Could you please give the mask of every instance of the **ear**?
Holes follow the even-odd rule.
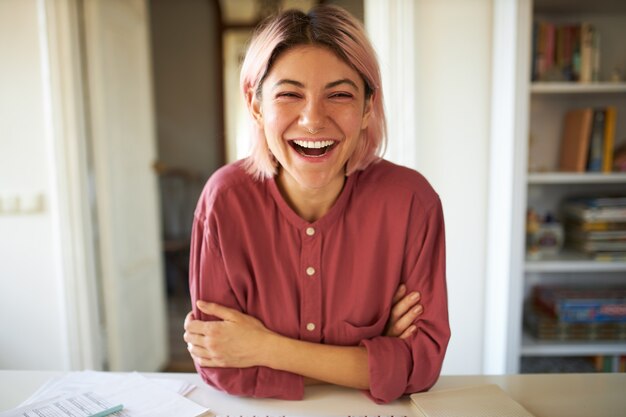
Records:
[[[375,92],[370,95],[370,97],[365,100],[361,126],[361,130],[367,129],[369,122],[373,109],[373,101]]]
[[[259,127],[262,127],[263,123],[263,119],[261,106],[261,102],[255,93],[254,89],[249,88],[246,94],[246,103],[249,111],[252,116]]]

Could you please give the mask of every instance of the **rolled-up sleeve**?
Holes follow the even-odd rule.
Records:
[[[213,237],[209,238],[210,230],[209,222],[204,215],[200,215],[196,212],[193,226],[190,251],[190,270],[189,275],[191,300],[195,317],[201,320],[214,320],[215,318],[204,315],[196,307],[196,301],[201,300],[213,302],[244,312],[238,302],[229,283],[224,263],[219,250],[219,245]],[[290,400],[299,400],[303,398],[304,392],[304,385],[302,376],[287,372],[275,370],[265,367],[254,367],[241,369],[235,368],[202,367],[195,363],[196,368],[199,374],[206,383],[218,389],[233,395],[263,398],[274,398]]]
[[[416,321],[417,331],[407,339],[382,336],[364,340],[360,343],[367,349],[370,381],[369,396],[378,403],[386,403],[394,400],[405,394],[427,390],[436,382],[439,376],[450,335],[448,318],[445,264],[445,234],[442,207],[439,198],[425,210],[421,209],[417,203],[409,224],[409,237],[405,253],[403,281],[409,291],[420,291],[424,312]]]

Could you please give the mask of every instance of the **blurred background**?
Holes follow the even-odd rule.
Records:
[[[247,116],[238,87],[239,69],[252,30],[264,17],[282,8],[308,9],[319,2],[342,5],[364,23],[380,59],[389,129],[387,159],[420,170],[442,197],[446,224],[448,288],[452,337],[442,372],[449,374],[492,374],[526,372],[620,371],[626,352],[626,314],[612,316],[608,333],[599,334],[593,321],[571,322],[555,313],[548,317],[534,315],[533,304],[542,285],[586,285],[598,304],[624,306],[626,279],[626,249],[595,250],[587,248],[571,250],[564,242],[579,229],[567,225],[559,207],[573,196],[611,197],[611,204],[625,211],[626,177],[622,153],[626,139],[626,52],[622,46],[626,27],[626,7],[622,1],[503,0],[0,0],[0,369],[194,371],[182,337],[182,320],[190,308],[187,283],[189,240],[193,210],[204,183],[219,166],[246,156],[249,149]],[[575,172],[560,165],[565,121],[570,110],[582,108],[603,113],[604,167],[593,173],[586,165]],[[582,28],[592,27],[596,36],[582,54]],[[623,241],[626,215],[608,220]]]

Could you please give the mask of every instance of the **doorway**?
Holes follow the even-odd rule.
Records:
[[[222,93],[221,48],[221,23],[217,1],[209,0],[149,0],[154,100],[158,158],[154,165],[159,181],[163,260],[167,298],[168,335],[170,358],[165,370],[175,372],[194,372],[194,367],[182,338],[184,317],[190,310],[188,283],[189,246],[194,209],[205,182],[213,172],[225,163]]]

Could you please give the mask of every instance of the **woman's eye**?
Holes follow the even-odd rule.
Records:
[[[300,96],[296,93],[292,92],[282,92],[277,94],[277,98],[296,98]]]
[[[337,93],[333,93],[329,96],[332,98],[343,99],[348,99],[353,97],[354,96],[350,93],[344,92],[335,92]]]

